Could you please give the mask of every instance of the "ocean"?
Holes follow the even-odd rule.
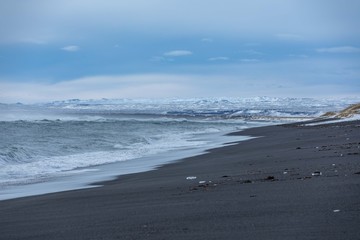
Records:
[[[354,101],[353,99],[327,100],[318,100],[306,98],[276,98],[260,97],[256,98],[177,99],[140,99],[136,100],[119,99],[82,100],[76,99],[38,104],[0,104],[0,199],[5,199],[89,187],[91,183],[111,179],[118,175],[149,170],[168,162],[193,155],[204,153],[206,149],[219,147],[228,142],[243,140],[247,137],[234,137],[224,136],[228,133],[251,127],[309,119],[319,116],[327,111],[332,111],[341,109]]]

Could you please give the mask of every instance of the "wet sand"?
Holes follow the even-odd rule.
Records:
[[[103,187],[50,194],[39,196],[0,201],[0,239],[178,239],[356,239],[360,239],[360,121],[314,126],[304,126],[296,124],[249,129],[236,134],[258,137],[253,139],[213,150],[206,154],[182,160],[148,172],[121,176],[116,180],[104,183]],[[197,176],[192,180],[186,180],[191,176]]]

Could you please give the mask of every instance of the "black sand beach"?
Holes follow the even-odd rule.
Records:
[[[360,239],[360,121],[314,126],[304,126],[297,124],[256,128],[247,130],[236,134],[259,137],[238,144],[212,150],[207,154],[187,159],[161,167],[157,170],[123,176],[114,181],[104,183],[104,187],[73,191],[2,201],[0,203],[0,239],[144,239],[318,239]],[[196,180],[186,180],[190,176],[196,176]]]

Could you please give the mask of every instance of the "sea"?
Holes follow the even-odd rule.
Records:
[[[342,99],[282,98],[264,97],[254,98],[212,98],[190,99],[109,99],[85,100],[75,99],[33,104],[0,104],[0,200],[84,188],[102,186],[94,183],[113,179],[119,175],[152,170],[164,164],[187,157],[205,153],[207,149],[223,146],[227,143],[249,139],[249,136],[227,136],[228,133],[254,127],[311,119],[319,116],[328,111],[336,111],[360,100],[351,98]]]

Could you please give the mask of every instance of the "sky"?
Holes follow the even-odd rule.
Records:
[[[85,99],[112,98],[191,98],[214,97],[253,97],[257,96],[335,98],[360,96],[360,1],[355,0],[150,0],[0,0],[0,103],[22,102],[26,103],[43,102],[76,98]]]

